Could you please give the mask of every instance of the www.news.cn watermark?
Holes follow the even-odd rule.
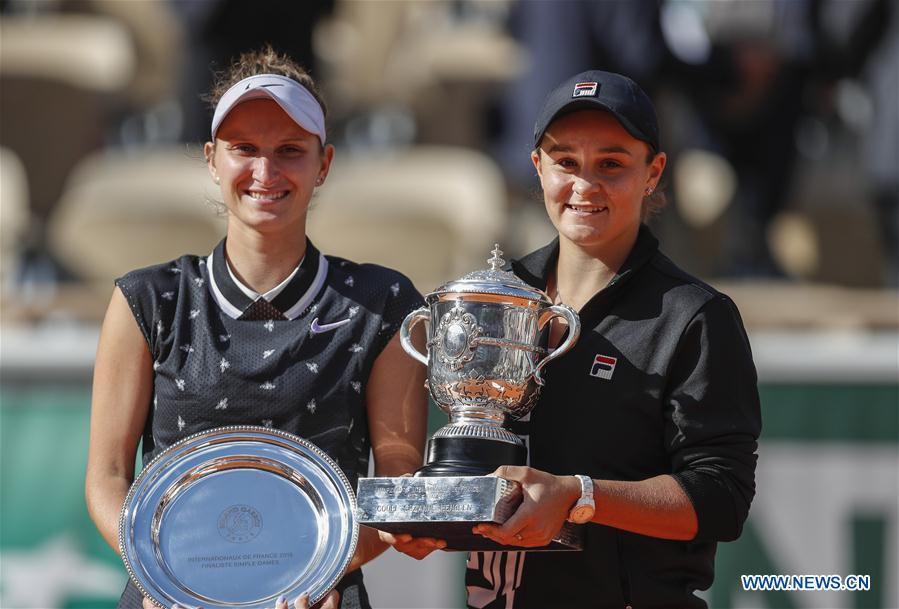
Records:
[[[871,575],[848,575],[844,576],[836,575],[769,575],[740,575],[742,587],[746,591],[865,591],[871,590]]]

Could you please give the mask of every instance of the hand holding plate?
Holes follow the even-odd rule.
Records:
[[[331,590],[321,601],[310,608],[308,594],[302,594],[294,602],[294,609],[338,609],[340,596],[336,590]],[[274,609],[289,609],[286,597],[282,595],[277,600]]]

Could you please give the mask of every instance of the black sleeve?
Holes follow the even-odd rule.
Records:
[[[669,370],[669,382],[666,392],[666,419],[665,442],[671,457],[673,475],[691,499],[698,519],[697,541],[728,541],[739,537],[755,492],[755,474],[757,442],[761,429],[761,416],[756,373],[747,336],[735,304],[726,296],[718,295],[703,306],[684,330]]]
[[[165,264],[135,270],[115,280],[115,285],[120,288],[148,344],[152,357],[156,360],[159,356],[161,335],[171,326],[177,304],[182,270],[185,261],[179,259]]]
[[[153,324],[155,304],[154,293],[142,270],[136,270],[129,273],[115,280],[115,284],[122,292],[152,352],[155,341],[153,337],[154,331]]]

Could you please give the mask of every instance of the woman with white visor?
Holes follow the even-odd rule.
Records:
[[[189,255],[119,277],[103,325],[95,367],[86,493],[89,512],[107,543],[118,549],[118,517],[134,475],[135,454],[141,440],[144,465],[162,450],[191,434],[225,425],[261,425],[308,438],[335,460],[355,487],[358,476],[367,474],[369,450],[373,450],[377,475],[394,476],[413,471],[421,464],[426,420],[423,369],[401,351],[396,332],[406,313],[422,305],[422,298],[407,278],[391,269],[322,255],[306,236],[306,218],[315,189],[325,184],[335,151],[326,139],[325,108],[308,73],[270,49],[243,55],[225,72],[212,94],[215,107],[210,140],[204,147],[208,168],[227,211],[227,235],[212,252],[202,256]],[[387,548],[374,530],[363,530],[348,572],[324,602],[326,607],[370,607],[359,567]],[[118,607],[153,606],[130,582]],[[285,609],[292,600],[281,597],[275,607]],[[307,605],[301,597],[294,606]]]

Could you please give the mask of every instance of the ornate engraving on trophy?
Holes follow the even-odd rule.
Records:
[[[429,348],[433,349],[440,361],[454,370],[458,370],[473,359],[475,352],[477,338],[483,335],[484,330],[477,325],[475,317],[462,307],[460,299],[456,306],[443,315],[434,337],[429,343]]]

